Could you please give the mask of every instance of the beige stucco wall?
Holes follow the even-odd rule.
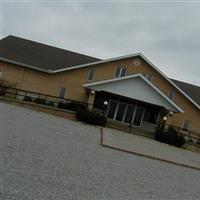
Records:
[[[2,77],[13,83],[15,83],[17,88],[29,90],[53,95],[58,96],[60,87],[66,87],[67,91],[67,95],[66,98],[83,101],[88,101],[88,95],[83,87],[83,83],[87,83],[87,74],[90,67],[86,67],[55,74],[48,74],[21,67],[11,64],[0,62],[0,71],[2,71]],[[141,66],[133,66],[133,58],[128,58],[123,60],[106,63],[92,66],[95,70],[94,81],[104,80],[114,78],[114,73],[117,65],[123,66],[127,68],[127,75],[138,73],[144,73],[153,75],[153,82],[163,93],[168,94],[168,92],[172,90],[176,92],[175,103],[185,111],[183,114],[176,114],[170,119],[170,123],[177,126],[181,126],[184,120],[188,120],[192,122],[192,128],[200,130],[200,110],[198,109],[176,89],[145,61],[141,59]]]

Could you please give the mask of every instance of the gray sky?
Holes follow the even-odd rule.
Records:
[[[6,0],[8,1],[3,1],[2,12],[2,33],[3,37],[10,35],[18,36],[55,46],[71,50],[103,59],[140,52],[144,54],[151,61],[162,71],[172,78],[192,83],[200,86],[200,2],[193,3],[185,2],[173,3],[167,2],[163,3],[153,2],[145,2],[141,3],[135,2],[111,2],[107,3],[93,2],[94,3],[86,2],[82,3],[78,2],[51,1],[45,2],[39,1],[19,2]]]

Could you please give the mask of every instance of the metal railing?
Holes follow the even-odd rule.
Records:
[[[86,108],[88,107],[88,103],[80,101],[78,101],[66,98],[62,98],[51,95],[41,93],[25,90],[9,87],[0,86],[0,96],[13,99],[18,100],[40,104],[53,107],[75,111],[79,108]]]
[[[176,129],[178,133],[182,135],[183,137],[184,135],[184,137],[188,143],[192,143],[199,144],[200,146],[200,133],[198,132],[196,132],[192,130],[189,129],[186,131],[182,129],[184,128],[180,127],[174,125],[168,124],[165,124],[172,128]]]

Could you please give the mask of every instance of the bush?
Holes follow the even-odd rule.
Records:
[[[76,117],[78,121],[80,121],[84,122],[88,124],[103,126],[105,126],[107,119],[105,115],[99,113],[94,111],[90,111],[86,109],[79,109],[78,111],[77,109]]]
[[[70,110],[76,111],[80,109],[86,109],[86,106],[81,104],[77,102],[72,102],[68,103],[58,103],[58,106],[56,107],[60,108]]]
[[[0,96],[5,96],[5,90],[7,89],[3,88],[0,88]]]
[[[55,106],[54,102],[48,101],[46,101],[46,105],[50,106],[55,107]]]
[[[28,96],[25,96],[23,100],[25,101],[32,102],[32,98]]]
[[[34,102],[38,104],[42,104],[46,105],[46,100],[38,98],[36,98]]]
[[[155,139],[158,141],[168,144],[176,146],[176,147],[180,147],[184,145],[186,141],[184,137],[185,136],[180,135],[176,130],[176,129],[171,128],[170,127],[168,131],[160,132],[162,131],[157,131],[155,134]]]

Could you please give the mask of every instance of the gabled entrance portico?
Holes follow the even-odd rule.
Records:
[[[131,126],[136,126],[145,129],[153,131],[155,130],[156,123],[158,122],[160,117],[167,111],[180,112],[184,111],[179,107],[165,95],[154,85],[144,77],[140,74],[135,74],[137,75],[133,75],[115,79],[113,79],[86,84],[84,86],[87,90],[95,92],[93,108],[106,111],[107,116],[109,119],[117,121],[121,123],[128,124]],[[109,106],[105,107],[103,101],[108,101],[108,105]]]
[[[96,92],[94,104],[93,108],[97,110],[99,110],[105,112],[109,121],[113,120],[118,124],[122,124],[122,123],[127,126],[137,127],[140,128],[145,129],[149,131],[153,131],[155,130],[155,126],[161,115],[164,110],[164,108],[144,102],[113,94],[104,92]],[[108,101],[108,104],[105,108],[104,104],[104,101]]]

